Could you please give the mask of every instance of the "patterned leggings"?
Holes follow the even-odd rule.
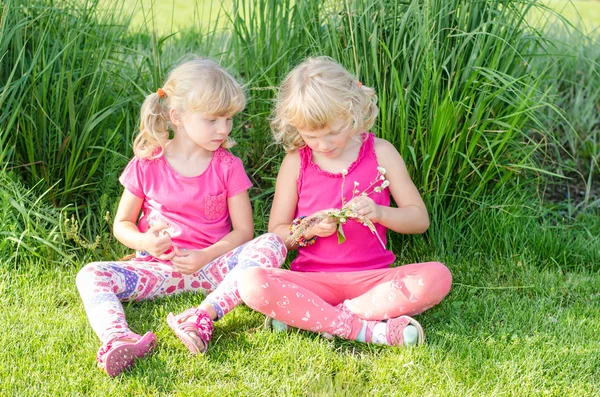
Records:
[[[81,269],[76,278],[76,283],[84,304],[87,315],[92,327],[100,339],[104,343],[112,339],[120,333],[130,332],[121,302],[146,300],[187,291],[209,294],[206,299],[214,308],[219,318],[231,310],[241,302],[237,286],[240,275],[246,269],[252,267],[267,267],[280,268],[284,260],[287,252],[282,240],[274,234],[265,234],[217,258],[195,273],[186,275],[174,271],[170,263],[133,261],[121,262],[93,262]]]
[[[314,273],[298,272],[280,269],[253,268],[246,270],[246,275],[239,285],[239,293],[246,304],[251,308],[294,327],[317,332],[324,332],[347,339],[355,340],[362,326],[362,320],[384,320],[402,315],[412,315],[420,313],[437,304],[449,293],[452,279],[450,272],[443,264],[436,262],[429,262],[401,266],[396,268],[353,272],[318,272]]]

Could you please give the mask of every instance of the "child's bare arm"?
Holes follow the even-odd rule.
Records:
[[[269,223],[269,232],[275,233],[285,241],[288,249],[293,249],[297,248],[296,242],[289,238],[289,229],[290,225],[294,219],[298,200],[298,193],[297,186],[300,163],[300,158],[297,152],[286,154],[279,171],[276,183],[275,194],[271,211]],[[314,223],[302,234],[307,240],[315,236],[322,237],[326,237],[331,235],[336,232],[337,221],[330,217],[319,217],[319,221]],[[322,210],[311,214],[301,214],[310,217],[314,216],[321,212],[326,213],[327,209]]]
[[[288,153],[283,160],[279,170],[276,182],[275,193],[269,219],[268,231],[276,234],[285,241],[288,248],[292,248],[293,243],[287,242],[287,238],[289,233],[289,227],[294,217],[298,200],[297,185],[298,176],[300,165],[300,157],[297,151],[292,153]]]
[[[153,226],[144,233],[141,233],[136,225],[142,205],[143,199],[136,196],[132,193],[125,189],[122,195],[115,218],[113,228],[114,235],[121,243],[130,248],[149,252],[152,255],[160,259],[167,260],[171,258],[172,254],[163,255],[170,247],[172,242],[169,235],[161,232],[170,226],[166,224],[158,224]]]
[[[382,206],[373,206],[370,219],[396,232],[406,234],[417,234],[425,232],[429,226],[429,219],[427,210],[420,194],[409,175],[405,164],[402,158],[394,146],[387,141],[380,139],[376,139],[375,148],[379,164],[387,171],[385,176],[389,183],[389,190],[398,208]]]
[[[228,252],[252,239],[254,234],[254,225],[252,213],[252,209],[248,192],[247,190],[228,198],[228,209],[232,225],[232,231],[217,242],[211,246],[204,249],[211,261],[212,260]]]

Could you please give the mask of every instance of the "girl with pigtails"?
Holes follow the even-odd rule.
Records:
[[[237,287],[241,271],[253,267],[280,267],[285,258],[286,248],[281,238],[274,234],[267,234],[251,240],[254,232],[252,211],[248,193],[251,183],[240,160],[226,150],[235,144],[230,137],[233,116],[245,107],[245,97],[242,88],[228,72],[211,60],[196,58],[182,63],[170,72],[164,85],[145,99],[141,111],[140,131],[134,142],[134,156],[118,179],[124,187],[114,222],[114,235],[124,245],[137,251],[135,257],[127,261],[92,262],[79,271],[76,281],[90,323],[102,343],[97,355],[98,365],[112,378],[133,365],[135,361],[151,352],[156,344],[156,336],[150,331],[143,335],[133,332],[126,321],[121,302],[146,300],[187,291],[208,294],[200,305],[176,315],[169,313],[167,323],[192,354],[205,353],[213,331],[213,323],[241,302]]]

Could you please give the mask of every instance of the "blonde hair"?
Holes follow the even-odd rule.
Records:
[[[372,88],[364,86],[350,73],[346,69],[329,57],[316,57],[307,59],[291,71],[285,78],[280,87],[274,112],[271,122],[272,131],[276,142],[282,144],[287,152],[306,146],[297,129],[315,130],[324,128],[333,122],[339,120],[343,121],[343,129],[351,128],[353,133],[363,132],[370,129],[373,125],[378,114],[377,99],[376,93]]]
[[[195,57],[180,64],[170,72],[165,83],[162,87],[162,92],[155,92],[148,95],[142,105],[140,117],[140,131],[134,141],[133,148],[136,157],[150,159],[160,157],[164,151],[164,146],[169,138],[169,130],[173,129],[170,122],[170,113],[171,109],[183,112],[199,112],[212,117],[221,117],[238,113],[245,107],[246,101],[244,92],[240,84],[225,70],[217,63],[208,59]],[[235,143],[229,136],[221,146],[225,148],[232,147]]]

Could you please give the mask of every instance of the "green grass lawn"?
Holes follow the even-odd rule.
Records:
[[[428,340],[423,347],[406,349],[372,346],[338,339],[330,341],[306,332],[277,333],[260,328],[264,317],[241,306],[216,324],[214,342],[205,356],[191,357],[166,324],[165,317],[169,311],[178,312],[200,301],[201,297],[188,294],[160,300],[128,305],[126,311],[131,327],[139,333],[153,330],[160,342],[155,353],[115,379],[110,379],[96,367],[95,354],[100,344],[89,326],[75,287],[75,269],[68,268],[26,272],[4,271],[0,274],[0,341],[3,357],[0,363],[0,394],[4,396],[46,396],[69,395],[126,396],[157,395],[217,395],[328,396],[332,395],[497,396],[587,396],[600,395],[600,337],[599,274],[584,270],[575,272],[564,271],[557,267],[541,269],[534,262],[506,260],[493,262],[483,254],[460,259],[446,258],[454,277],[454,285],[449,296],[439,306],[417,317],[425,328]]]

